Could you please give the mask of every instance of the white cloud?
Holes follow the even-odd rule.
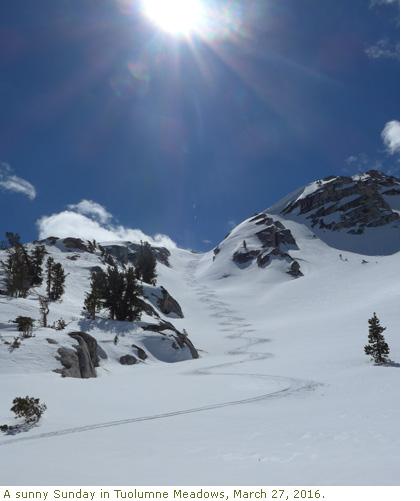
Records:
[[[394,120],[387,123],[382,131],[381,136],[387,149],[390,154],[394,154],[400,150],[400,121]]]
[[[112,218],[112,216],[104,207],[97,203],[89,200],[83,200],[77,204],[70,205],[66,206],[71,210],[80,214],[93,217],[95,219],[99,220],[99,222],[104,224],[110,222]]]
[[[16,193],[20,193],[26,195],[29,199],[33,200],[36,196],[36,190],[34,186],[29,182],[13,174],[13,170],[8,163],[0,163],[0,188],[4,191],[8,191]]]
[[[99,242],[112,241],[146,241],[155,246],[162,246],[175,249],[176,245],[167,235],[157,234],[152,237],[138,229],[126,228],[120,225],[116,225],[111,222],[113,216],[103,207],[95,202],[83,200],[78,204],[68,206],[69,210],[65,210],[59,213],[41,217],[36,223],[39,234],[39,239],[44,239],[53,236],[61,238],[73,237],[91,240],[95,240]],[[85,214],[79,213],[84,211]]]
[[[394,46],[390,43],[388,39],[381,39],[374,45],[366,49],[365,52],[368,56],[373,59],[384,58],[399,58],[400,48],[398,43]]]

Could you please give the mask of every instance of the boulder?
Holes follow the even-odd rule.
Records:
[[[169,293],[165,288],[161,286],[160,288],[162,292],[162,296],[157,298],[157,305],[163,314],[168,314],[173,313],[180,318],[184,318],[182,310],[179,304]]]
[[[172,336],[181,348],[185,345],[189,348],[191,355],[193,359],[199,358],[198,352],[189,338],[185,331],[182,333],[175,328],[170,322],[162,321],[158,324],[148,324],[143,326],[143,329],[149,331],[157,332],[161,333],[166,336],[164,331],[169,330],[173,332]]]
[[[88,334],[83,332],[73,332],[68,335],[78,342],[78,344],[74,346],[76,353],[66,348],[59,348],[58,351],[59,357],[56,358],[60,361],[64,368],[62,369],[58,369],[54,372],[61,373],[63,377],[70,377],[86,379],[97,377],[95,367],[99,367],[99,358],[97,352],[97,340]]]
[[[56,358],[61,362],[63,369],[56,369],[54,372],[60,373],[63,377],[81,378],[81,375],[79,365],[79,359],[77,354],[65,348],[59,348],[58,353],[59,357]]]
[[[139,359],[143,360],[143,361],[147,359],[148,357],[147,353],[141,348],[136,345],[133,344],[132,347],[136,349],[138,354]]]
[[[67,334],[71,337],[78,340],[80,345],[80,338],[85,342],[88,348],[89,355],[95,368],[99,366],[99,357],[97,353],[97,342],[95,338],[89,334],[82,332],[74,332]]]
[[[294,277],[298,277],[303,276],[303,274],[300,270],[300,266],[298,262],[294,260],[291,265],[289,271],[288,269],[288,273]]]
[[[121,356],[119,360],[122,365],[133,365],[137,363],[138,361],[133,355],[127,354],[128,355]]]

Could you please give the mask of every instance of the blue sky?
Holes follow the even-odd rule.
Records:
[[[203,18],[190,34],[172,34],[147,15],[145,2],[138,0],[15,0],[0,4],[0,241],[6,231],[18,232],[25,241],[66,232],[102,240],[114,238],[137,239],[156,235],[155,242],[203,251],[215,247],[234,225],[271,205],[300,186],[329,175],[351,175],[374,168],[399,177],[400,66],[399,41],[399,0],[202,0]]]

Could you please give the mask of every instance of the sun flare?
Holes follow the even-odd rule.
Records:
[[[144,11],[147,17],[163,30],[176,35],[187,35],[198,29],[203,19],[203,10],[202,0],[142,0]]]

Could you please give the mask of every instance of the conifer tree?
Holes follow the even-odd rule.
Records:
[[[23,245],[21,244],[19,235],[8,232],[6,232],[6,236],[9,242],[2,242],[1,247],[6,250],[7,256],[8,254],[6,261],[0,261],[0,265],[5,273],[5,277],[4,279],[7,292],[10,296],[15,297],[23,298],[27,296],[30,287],[29,274],[29,260],[27,252]]]
[[[40,325],[45,328],[48,327],[47,322],[47,317],[49,313],[49,299],[41,296],[39,296],[39,305],[41,317],[40,321]]]
[[[90,285],[91,287],[90,292],[86,293],[84,304],[84,308],[91,316],[92,320],[95,320],[97,312],[98,314],[102,306],[103,300],[103,293],[104,287],[102,287],[102,294],[101,291],[100,280],[98,275],[98,271],[91,271],[91,281]],[[104,274],[102,270],[100,271]],[[103,283],[103,276],[102,281]]]
[[[94,309],[96,313],[101,306],[108,310],[110,319],[121,321],[132,321],[140,319],[144,304],[141,298],[143,292],[141,286],[137,284],[134,268],[130,267],[127,271],[120,271],[116,265],[112,266],[108,266],[106,274],[103,270],[92,271],[91,276],[91,291],[86,295],[85,304],[85,308],[94,318]]]
[[[379,322],[379,320],[376,315],[376,313],[374,313],[372,318],[368,320],[369,326],[369,335],[368,333],[369,344],[364,347],[365,354],[371,356],[375,363],[384,363],[388,361],[389,347],[384,338],[382,332],[386,330],[386,327],[382,327]]]
[[[64,293],[65,289],[65,278],[66,278],[63,266],[59,263],[55,263],[52,268],[52,282],[51,299],[56,300],[60,299]]]
[[[157,262],[152,248],[148,242],[141,242],[141,246],[135,263],[135,272],[136,278],[144,282],[152,285],[156,285],[156,280],[157,276],[156,269]]]
[[[54,264],[54,260],[51,256],[47,259],[46,268],[46,291],[48,298],[51,298],[52,282],[52,268]]]
[[[47,261],[46,268],[46,289],[48,298],[52,300],[59,300],[64,293],[65,276],[64,269],[60,263],[56,263],[52,257],[49,257]]]
[[[36,246],[32,251],[29,260],[29,280],[31,285],[41,285],[43,281],[42,272],[42,266],[44,258],[47,253],[45,246],[41,245],[42,246]]]
[[[136,279],[134,270],[131,266],[125,273],[125,286],[124,295],[122,303],[122,309],[123,307],[122,315],[125,320],[132,321],[140,319],[143,308],[143,304],[140,298],[143,294],[142,287],[138,285]]]

